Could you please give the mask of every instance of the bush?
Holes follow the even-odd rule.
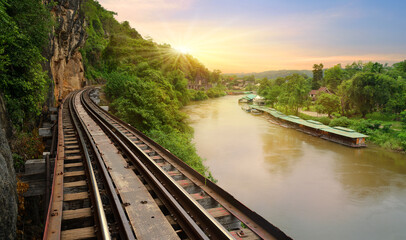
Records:
[[[398,138],[400,139],[401,145],[404,151],[405,149],[406,151],[406,133],[405,131],[401,131],[403,132],[398,133]]]
[[[334,119],[330,122],[329,126],[333,127],[335,126],[348,127],[351,123],[351,121],[346,117],[342,117]]]
[[[190,99],[193,101],[200,101],[205,100],[209,98],[205,92],[203,91],[195,90],[191,89],[189,90],[190,94]]]
[[[382,131],[386,132],[390,132],[390,131],[392,124],[390,123],[386,123],[381,126],[383,126]]]
[[[34,129],[31,133],[29,132],[17,132],[11,142],[10,146],[13,153],[14,166],[17,172],[23,170],[23,167],[26,160],[32,159],[36,159],[40,157],[45,148],[42,142],[41,138],[38,134],[38,129]]]
[[[215,87],[211,88],[206,92],[207,96],[211,98],[215,98],[219,97],[224,96],[226,95],[225,91],[225,87],[221,86],[222,85],[218,85]]]
[[[400,114],[403,127],[403,129],[405,129],[406,131],[406,110],[400,113]]]
[[[375,112],[367,114],[366,113],[366,118],[369,119],[373,120],[388,121],[394,121],[392,120],[396,119],[396,115],[387,113]]]
[[[354,131],[360,132],[365,134],[369,134],[370,130],[373,129],[373,126],[370,121],[362,119],[357,121],[355,120],[351,122],[350,128],[356,130]]]
[[[326,117],[322,117],[317,120],[325,125],[329,125],[331,120],[329,119],[331,118]]]

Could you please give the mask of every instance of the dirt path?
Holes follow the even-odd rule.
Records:
[[[309,111],[305,111],[301,109],[299,109],[299,112],[310,116],[317,117],[326,117],[329,115],[327,114],[323,114],[315,112]]]

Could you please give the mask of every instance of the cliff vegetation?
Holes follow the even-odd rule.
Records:
[[[42,4],[40,0],[22,0],[16,1],[0,0],[0,7],[0,90],[4,95],[9,117],[16,128],[22,128],[24,124],[31,123],[30,119],[37,119],[41,112],[42,106],[45,100],[47,88],[50,80],[42,66],[46,59],[42,55],[42,51],[48,42],[48,35],[51,29],[53,22],[48,8]]]

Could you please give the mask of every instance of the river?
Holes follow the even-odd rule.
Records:
[[[184,112],[190,116],[190,124],[195,130],[194,140],[199,155],[206,159],[205,163],[218,181],[219,185],[294,239],[406,239],[406,155],[387,151],[381,148],[372,146],[361,149],[354,149],[304,134],[292,129],[287,129],[271,123],[264,114],[256,116],[243,111],[237,102],[241,96],[228,96],[194,103],[184,108]]]

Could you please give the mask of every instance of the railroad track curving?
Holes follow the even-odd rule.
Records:
[[[63,103],[60,108],[58,119],[58,140],[57,155],[55,164],[53,185],[46,227],[43,239],[135,239],[135,238],[124,212],[119,203],[119,199],[107,171],[102,163],[102,159],[98,153],[83,122],[78,116],[73,101],[77,93],[71,93]]]
[[[49,239],[52,234],[51,227],[57,232],[53,235],[66,239],[68,235],[73,239],[82,239],[86,237],[72,237],[80,231],[88,231],[88,238],[110,239],[279,239],[290,239],[287,235],[256,213],[252,211],[214,183],[198,173],[174,155],[136,129],[105,111],[93,102],[89,95],[94,89],[89,88],[70,95],[63,105],[60,118],[68,116],[68,112],[75,113],[63,119],[63,136],[58,139],[65,144],[58,144],[58,154],[64,156],[63,187],[62,210],[59,203],[58,193],[55,189],[59,182],[57,167],[61,164],[58,157],[55,165],[54,184],[47,224],[45,239]],[[57,219],[53,213],[62,213],[60,229],[58,233],[58,225],[51,225],[52,221]],[[76,215],[76,220],[69,222],[66,217]],[[78,213],[83,213],[83,221],[78,221]]]

